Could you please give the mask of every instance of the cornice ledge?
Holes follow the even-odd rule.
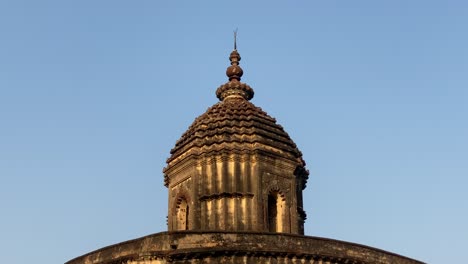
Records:
[[[207,195],[202,196],[198,199],[201,201],[214,200],[225,198],[253,198],[254,194],[250,193],[232,192],[233,193],[225,192],[221,192],[223,193],[218,193]]]

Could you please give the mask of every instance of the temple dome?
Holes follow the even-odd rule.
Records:
[[[188,129],[176,143],[175,147],[171,151],[171,157],[166,161],[169,163],[176,158],[191,149],[198,148],[197,154],[204,152],[214,151],[222,149],[238,150],[240,151],[250,149],[264,150],[298,162],[303,166],[305,165],[301,154],[296,145],[285,131],[281,125],[277,124],[275,119],[270,116],[264,111],[247,100],[241,97],[233,97],[217,103],[211,107],[203,114],[197,118]]]
[[[239,64],[241,57],[235,49],[229,56],[231,63],[226,72],[229,81],[218,88],[216,94],[220,101],[212,106],[203,114],[197,118],[177,142],[175,146],[171,151],[171,156],[167,159],[168,166],[165,171],[170,167],[172,162],[180,157],[185,157],[191,155],[199,155],[216,151],[226,150],[233,151],[247,151],[258,150],[288,159],[295,162],[300,166],[305,166],[301,153],[281,125],[277,124],[275,119],[249,101],[253,98],[254,92],[250,86],[240,81],[243,71]]]

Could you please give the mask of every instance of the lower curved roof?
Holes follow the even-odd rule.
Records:
[[[243,232],[215,232],[180,231],[176,232],[166,232],[158,233],[113,245],[94,251],[66,262],[66,264],[130,263],[143,260],[156,260],[162,263],[178,260],[183,261],[211,259],[229,259],[234,263],[243,263],[242,260],[248,259],[249,263],[270,263],[270,261],[278,259],[295,260],[299,263],[314,261],[323,261],[322,263],[406,264],[421,264],[422,262],[406,257],[379,249],[353,243],[325,238],[279,233]]]

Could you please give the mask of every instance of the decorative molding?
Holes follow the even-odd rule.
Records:
[[[190,195],[188,190],[182,187],[178,190],[177,191],[175,197],[177,197],[173,200],[172,204],[173,202],[172,210],[172,214],[175,214],[180,203],[184,198],[188,204],[192,204],[192,199]]]
[[[274,186],[270,188],[268,192],[268,195],[277,194],[279,195],[277,196],[280,196],[282,201],[286,201],[287,200],[286,197],[285,193],[282,191],[281,190],[278,186]]]
[[[303,208],[298,206],[297,209],[298,214],[302,221],[305,221],[307,218],[307,213],[305,212]]]
[[[199,198],[200,201],[215,200],[225,198],[253,198],[254,196],[254,194],[250,193],[246,193],[234,192],[230,193],[226,192],[224,192],[220,193],[212,194],[208,195],[204,195]]]
[[[177,164],[188,158],[195,157],[195,159],[206,154],[209,155],[215,155],[219,153],[225,153],[229,154],[238,153],[256,153],[257,150],[273,158],[279,158],[291,161],[304,165],[304,161],[300,158],[296,157],[289,152],[282,150],[278,148],[272,147],[260,141],[255,140],[251,141],[246,140],[245,142],[225,142],[218,144],[216,143],[197,146],[192,146],[179,155],[168,162],[168,166],[162,172],[167,173],[173,167],[177,167]],[[243,140],[245,140],[247,136],[242,136]]]
[[[187,176],[181,179],[173,184],[170,185],[169,188],[173,188],[187,181],[193,177],[190,175],[188,176]]]
[[[301,181],[301,185],[303,191],[306,187],[309,176],[309,171],[303,166],[297,166],[294,172],[294,176],[295,174]]]

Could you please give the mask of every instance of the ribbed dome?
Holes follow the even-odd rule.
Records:
[[[277,124],[275,119],[271,117],[260,108],[248,101],[253,97],[254,93],[253,89],[247,84],[240,82],[243,71],[239,64],[241,58],[236,49],[230,55],[231,66],[228,67],[226,74],[229,78],[228,82],[222,85],[217,89],[216,94],[221,101],[209,108],[205,113],[198,117],[188,129],[176,143],[175,147],[171,151],[171,157],[166,161],[169,165],[165,170],[169,168],[171,162],[180,156],[188,153],[198,155],[209,152],[226,150],[237,151],[246,151],[259,150],[268,152],[296,162],[300,165],[305,166],[301,153],[281,125]]]
[[[167,161],[168,163],[180,155],[193,147],[212,147],[209,151],[225,147],[241,150],[256,148],[253,144],[258,143],[258,149],[265,148],[261,146],[272,147],[276,153],[280,153],[286,158],[295,159],[304,165],[301,152],[297,149],[296,145],[290,138],[281,125],[277,124],[275,119],[271,117],[260,108],[241,97],[237,97],[219,102],[211,107],[203,114],[197,118],[189,128],[176,143],[175,147],[171,151],[171,156]]]

